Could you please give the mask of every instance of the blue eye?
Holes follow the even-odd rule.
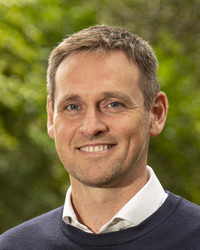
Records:
[[[78,110],[79,108],[79,106],[75,104],[71,104],[67,106],[67,109],[72,110]]]
[[[112,108],[116,108],[120,106],[120,103],[118,102],[113,102],[108,105]]]

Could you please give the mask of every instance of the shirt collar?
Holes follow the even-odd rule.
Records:
[[[148,166],[147,166],[150,176],[149,180],[143,188],[127,203],[122,208],[113,218],[100,229],[99,233],[103,233],[107,232],[120,230],[129,227],[138,225],[156,211],[163,203],[167,197],[167,194],[165,193],[163,188],[155,174],[153,170]],[[69,187],[66,196],[63,213],[63,219],[66,223],[77,227],[87,232],[92,232],[87,229],[87,227],[83,225],[78,222],[77,218],[72,206],[71,199],[71,187]]]
[[[167,197],[167,194],[165,193],[163,188],[155,174],[153,170],[148,165],[148,170],[150,174],[150,177],[148,181],[144,187],[127,203],[125,205],[114,217],[115,218],[122,218],[130,222],[135,226],[139,224],[147,218],[157,210],[163,203]]]

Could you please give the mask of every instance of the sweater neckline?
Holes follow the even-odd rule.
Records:
[[[93,234],[85,232],[73,226],[67,224],[61,219],[60,227],[64,235],[69,239],[79,245],[86,246],[91,246],[95,247],[108,246],[122,245],[126,243],[134,240],[149,232],[155,228],[169,217],[176,209],[181,202],[182,198],[171,193],[167,191],[168,195],[167,199],[165,201],[161,207],[154,213],[149,217],[137,226],[125,229],[120,231],[100,234]]]

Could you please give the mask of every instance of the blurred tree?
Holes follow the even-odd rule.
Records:
[[[196,0],[171,0],[167,1],[161,0],[96,0],[92,1],[37,0],[0,0],[0,7],[0,188],[1,192],[0,209],[0,233],[26,220],[63,204],[66,190],[69,184],[69,179],[56,154],[53,141],[49,138],[46,132],[46,73],[47,61],[50,51],[67,35],[89,26],[102,22],[126,27],[150,42],[153,46],[160,62],[159,77],[162,89],[167,93],[170,106],[168,120],[164,131],[160,136],[151,140],[150,145],[149,164],[154,168],[165,188],[170,190],[200,205],[200,156],[199,152],[200,144],[200,89],[199,85],[200,75],[200,46],[199,24],[200,14],[200,2]]]

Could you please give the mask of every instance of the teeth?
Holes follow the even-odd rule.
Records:
[[[93,152],[101,152],[111,148],[115,146],[112,145],[103,145],[99,146],[93,146],[95,147],[91,146],[85,147],[80,148],[81,151],[90,152],[90,153]]]

